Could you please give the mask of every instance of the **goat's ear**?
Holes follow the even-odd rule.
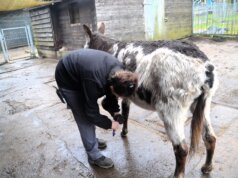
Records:
[[[83,26],[85,33],[86,37],[87,37],[91,38],[92,34],[91,30],[90,29],[87,25],[84,24]]]
[[[105,25],[102,21],[98,29],[98,33],[99,32],[102,34],[106,33],[105,32]]]

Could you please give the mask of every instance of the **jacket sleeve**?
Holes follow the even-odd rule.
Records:
[[[95,125],[101,128],[108,129],[110,129],[112,126],[112,121],[106,116],[105,115],[101,115],[99,111],[99,107],[97,101],[99,94],[100,89],[99,89],[97,84],[93,81],[90,80],[86,80],[82,82],[82,84],[83,92],[85,96],[85,113],[88,120]]]

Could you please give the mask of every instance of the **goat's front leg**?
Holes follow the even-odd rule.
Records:
[[[176,167],[174,175],[175,178],[183,178],[184,176],[186,160],[188,153],[188,147],[185,141],[182,142],[178,144],[173,146],[174,147],[174,151],[176,160]]]
[[[187,156],[189,151],[188,147],[185,141],[184,134],[182,130],[185,128],[181,127],[180,128],[176,126],[174,127],[166,126],[166,129],[169,137],[172,142],[173,147],[175,156],[176,164],[175,172],[173,177],[176,178],[184,178],[185,169],[186,161]]]
[[[128,119],[130,107],[130,101],[127,99],[123,99],[121,103],[122,113],[122,115],[124,118],[123,128],[122,129],[121,136],[124,137],[127,135],[128,131]]]
[[[184,126],[186,115],[188,108],[179,108],[179,107],[176,102],[172,102],[168,104],[166,102],[163,107],[164,108],[158,107],[161,105],[157,105],[156,108],[158,112],[160,118],[163,120],[166,131],[168,136],[172,143],[174,151],[176,162],[176,166],[175,171],[173,177],[176,178],[183,178],[185,173],[185,168],[186,160],[188,153],[189,150],[187,145],[185,141]]]

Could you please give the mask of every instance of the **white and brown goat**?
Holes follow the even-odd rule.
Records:
[[[86,33],[86,41],[85,48],[89,48],[106,51],[116,57],[124,64],[127,70],[137,73],[139,77],[138,88],[135,94],[127,100],[122,100],[122,114],[126,119],[123,125],[122,136],[127,135],[127,122],[129,111],[129,107],[130,101],[143,108],[158,112],[159,118],[163,121],[167,134],[173,145],[176,161],[176,168],[174,173],[174,177],[184,177],[186,159],[189,152],[188,146],[185,141],[184,126],[187,116],[187,114],[190,110],[193,114],[191,126],[191,135],[190,154],[198,149],[199,140],[202,135],[207,151],[206,161],[204,165],[201,169],[203,173],[209,173],[212,169],[212,161],[215,147],[216,139],[210,120],[210,110],[211,100],[217,87],[218,83],[214,67],[204,53],[195,45],[189,42],[180,40],[168,41],[138,41],[128,42],[113,40],[103,35],[106,26],[102,24],[98,31],[102,33],[93,32],[84,24],[84,29]]]

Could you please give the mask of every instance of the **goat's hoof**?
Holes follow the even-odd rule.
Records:
[[[128,132],[127,130],[122,130],[121,135],[121,137],[126,137]]]
[[[203,174],[208,174],[212,171],[213,167],[212,164],[208,165],[207,166],[206,164],[202,166],[201,170]]]

